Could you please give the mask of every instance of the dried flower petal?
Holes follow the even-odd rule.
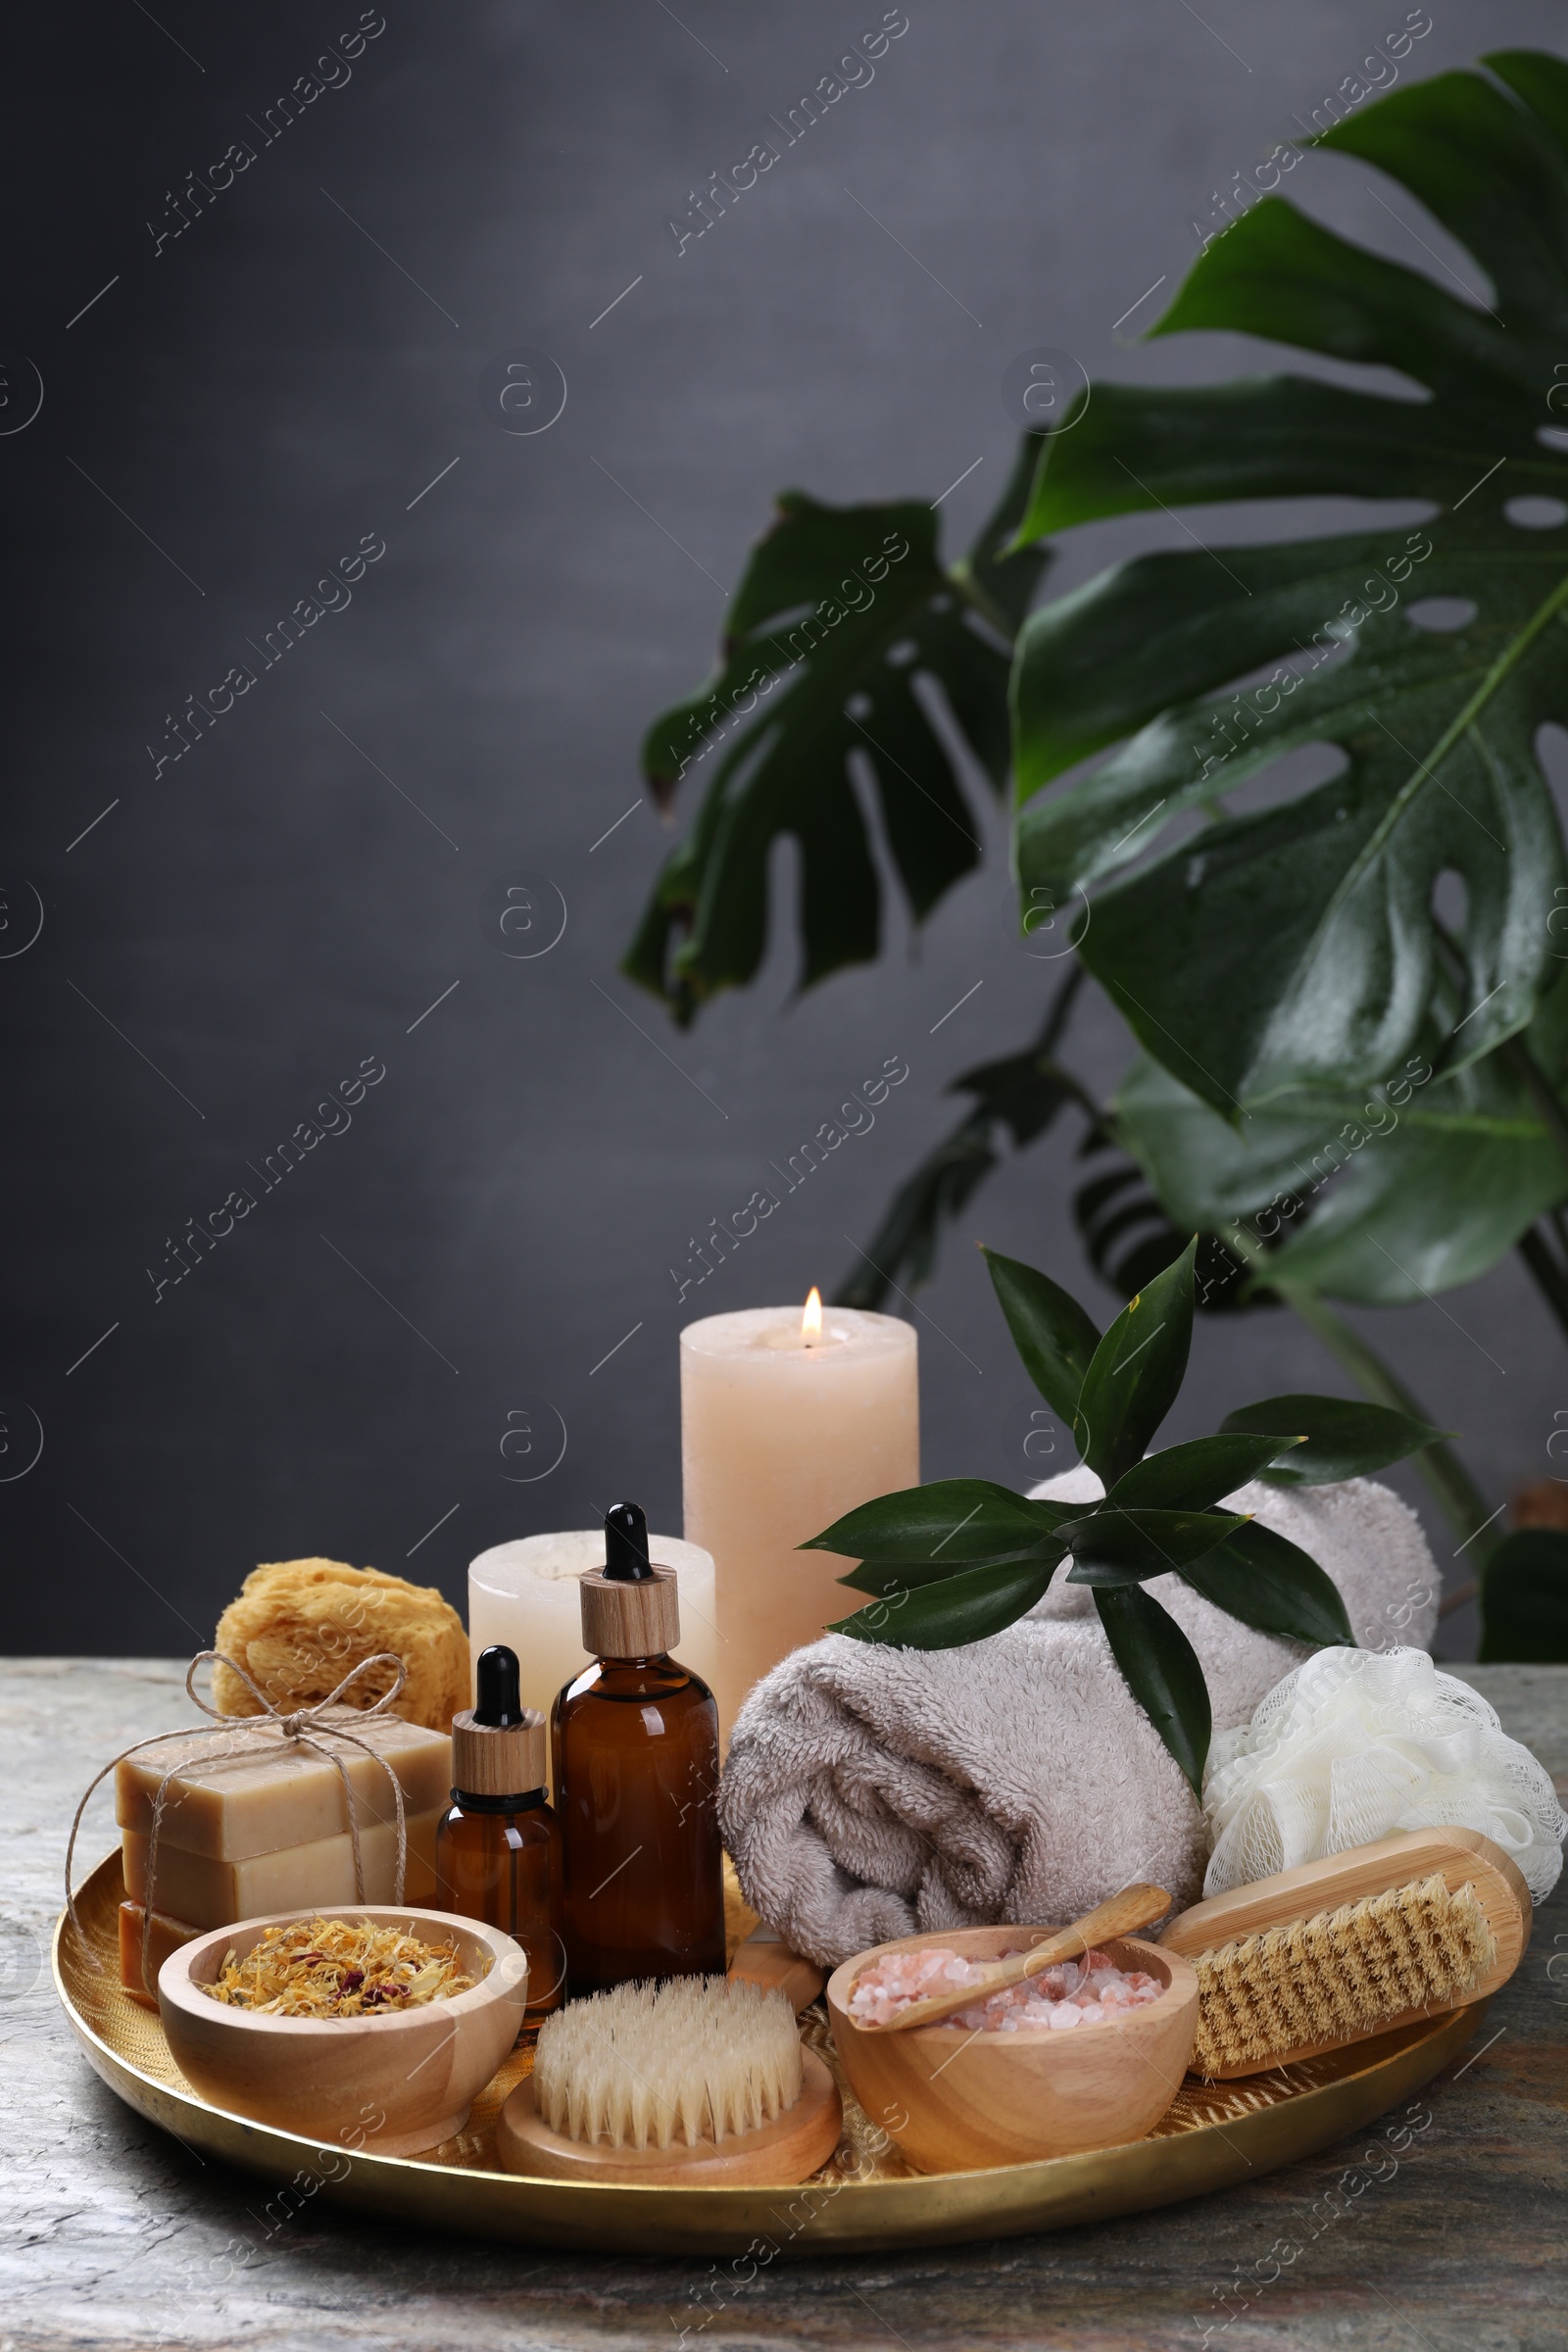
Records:
[[[455,1941],[432,1946],[393,1927],[319,1918],[270,1926],[242,1961],[231,1947],[216,1982],[202,1987],[214,2000],[260,2014],[324,2018],[363,2016],[394,2003],[400,2008],[417,2006],[469,1989],[476,1980],[461,1970]]]

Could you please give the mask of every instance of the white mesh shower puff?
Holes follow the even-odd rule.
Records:
[[[1552,1889],[1562,1867],[1560,1841],[1568,1826],[1547,1774],[1524,1746],[1503,1734],[1494,1707],[1466,1684],[1438,1671],[1428,1653],[1407,1647],[1376,1652],[1334,1646],[1318,1652],[1278,1684],[1257,1706],[1250,1725],[1214,1737],[1205,1777],[1203,1801],[1212,1846],[1203,1891],[1208,1896],[1317,1858],[1406,1830],[1456,1825],[1482,1832],[1513,1858],[1538,1904]]]

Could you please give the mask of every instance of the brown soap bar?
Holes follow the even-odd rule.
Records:
[[[157,1912],[153,1912],[149,1953],[150,1984],[142,1976],[142,1933],[145,1914],[141,1904],[127,1900],[119,1905],[120,1973],[122,1985],[142,2006],[157,2009],[156,1985],[159,1969],[170,1954],[204,1932],[200,1928]]]
[[[352,1839],[347,1833],[231,1861],[192,1853],[172,1842],[166,1825],[159,1838],[154,1897],[157,1912],[194,1925],[200,1932],[287,1910],[303,1914],[357,1902]],[[432,1902],[436,1891],[435,1834],[443,1807],[407,1817],[407,1862],[403,1899],[411,1903]],[[396,1827],[393,1821],[361,1829],[366,1903],[390,1904],[395,1900]],[[127,1896],[135,1903],[146,1903],[148,1839],[132,1831],[122,1832],[122,1874]]]
[[[153,1802],[160,1781],[173,1767],[179,1772],[166,1791],[159,1841],[227,1864],[346,1834],[350,1820],[337,1765],[317,1749],[286,1740],[276,1725],[244,1718],[245,1753],[215,1755],[222,1739],[177,1734],[119,1762],[116,1772],[116,1824],[144,1839],[150,1832]],[[344,1759],[361,1828],[394,1821],[395,1805],[384,1763],[397,1773],[409,1815],[446,1806],[451,1786],[450,1737],[391,1718],[337,1707],[326,1721],[338,1720],[375,1751],[370,1756],[347,1740],[326,1742]]]

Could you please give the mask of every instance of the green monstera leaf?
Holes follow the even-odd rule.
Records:
[[[1273,1265],[1280,1281],[1295,1280],[1343,1298],[1387,1304],[1406,1303],[1478,1278],[1529,1231],[1538,1216],[1563,1199],[1568,1177],[1556,1141],[1500,1056],[1495,1055],[1432,1089],[1379,1152],[1365,1148],[1346,1166],[1310,1219],[1278,1252]]]
[[[1271,1250],[1269,1276],[1346,1298],[1379,1304],[1406,1303],[1477,1279],[1568,1194],[1568,1173],[1557,1137],[1524,1080],[1503,1052],[1443,1075],[1417,1053],[1392,1082],[1352,1094],[1320,1088],[1291,1091],[1233,1124],[1152,1059],[1139,1062],[1124,1083],[1114,1107],[1115,1132],[1140,1162],[1171,1215],[1222,1236],[1240,1224]]]
[[[1568,722],[1568,470],[1552,410],[1568,389],[1555,370],[1568,345],[1568,67],[1548,56],[1509,53],[1391,94],[1336,126],[1319,143],[1383,171],[1466,247],[1491,286],[1484,306],[1350,243],[1269,196],[1204,252],[1155,331],[1240,331],[1404,375],[1417,398],[1282,374],[1194,390],[1096,386],[1092,403],[1046,443],[1020,541],[1108,515],[1252,499],[1331,495],[1426,502],[1429,519],[1304,541],[1153,554],[1123,564],[1034,614],[1021,633],[1014,682],[1018,867],[1027,910],[1074,904],[1082,956],[1153,1057],[1227,1121],[1305,1088],[1355,1089],[1380,1081],[1423,1045],[1446,1071],[1478,1061],[1524,1027],[1558,965],[1565,875],[1562,838],[1535,745],[1545,722]],[[1328,781],[1236,813],[1215,805],[1304,746],[1330,747],[1340,764]],[[1429,1044],[1445,959],[1431,905],[1442,876],[1458,874],[1466,897],[1452,1012]],[[1051,794],[1053,779],[1110,746],[1102,765]],[[1168,848],[1166,829],[1197,811],[1209,820]]]
[[[938,554],[938,511],[924,502],[834,507],[786,491],[732,599],[718,671],[695,694],[656,718],[643,745],[644,773],[665,808],[690,771],[708,780],[693,828],[665,863],[623,967],[688,1022],[707,997],[754,979],[767,945],[770,853],[785,833],[799,844],[803,988],[880,952],[882,892],[855,774],[871,777],[891,859],[912,914],[921,920],[981,857],[981,835],[950,753],[916,687],[935,678],[971,752],[1000,792],[1009,765],[1004,695],[1012,639],[1048,557],[1040,550],[1005,553],[1027,491],[1039,436],[1027,433],[1010,480],[968,557],[945,567]]]

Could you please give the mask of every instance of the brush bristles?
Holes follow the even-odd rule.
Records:
[[[1193,1959],[1200,1983],[1200,2019],[1193,2065],[1203,2075],[1251,2063],[1259,2067],[1300,2045],[1348,2039],[1408,2009],[1455,2002],[1478,1982],[1495,1960],[1495,1945],[1480,1899],[1469,1882],[1450,1892],[1440,1873],[1364,1900],[1219,1946]]]
[[[571,2003],[545,2021],[538,2035],[533,2078],[539,2109],[552,2130],[575,2141],[640,2149],[708,2145],[757,2129],[795,2104],[803,2087],[803,2064],[794,2009],[782,1992],[717,1977],[627,1984]]]

